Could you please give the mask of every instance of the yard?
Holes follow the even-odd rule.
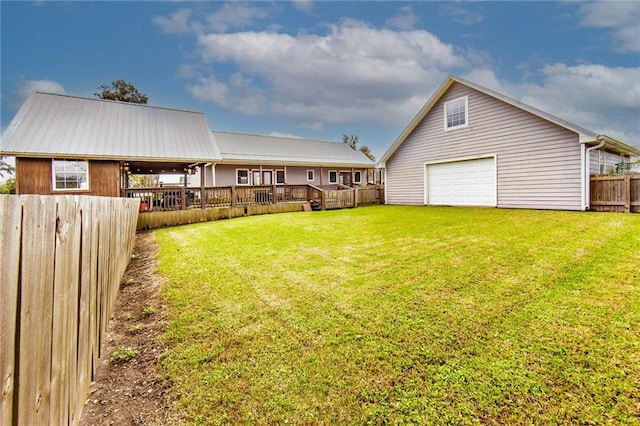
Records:
[[[640,215],[491,209],[376,206],[347,210],[255,216],[158,230],[155,234],[159,245],[159,272],[167,278],[162,294],[171,311],[162,363],[174,389],[180,394],[180,409],[192,424],[247,423],[358,424],[375,423],[465,424],[640,423]]]

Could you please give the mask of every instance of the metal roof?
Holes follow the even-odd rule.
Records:
[[[611,142],[607,144],[619,152],[637,155],[640,153],[640,149],[616,140],[605,135],[601,135],[555,116],[502,94],[460,77],[450,75],[435,92],[429,100],[416,115],[396,140],[380,159],[379,164],[384,167],[385,162],[390,158],[397,149],[454,83],[458,83],[495,98],[513,106],[528,112],[578,134],[580,143],[597,143],[597,138],[602,137]]]
[[[292,165],[300,164],[322,166],[365,167],[373,167],[374,163],[360,151],[354,150],[346,143],[271,136],[245,134],[213,131],[213,134],[222,156],[222,163],[262,163]]]
[[[193,162],[198,161],[219,161],[220,155],[203,113],[156,107],[138,104],[37,92],[27,99],[5,131],[0,142],[0,152],[4,155],[39,157],[59,157],[74,158]]]

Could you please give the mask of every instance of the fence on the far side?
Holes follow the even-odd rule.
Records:
[[[76,196],[0,196],[0,360],[1,386],[0,425],[74,425],[78,423],[96,367],[108,321],[115,304],[121,278],[132,254],[139,206],[139,199]]]
[[[640,213],[640,174],[624,174],[626,175],[606,176],[591,176],[590,183],[590,209],[594,211],[621,212],[625,212]]]

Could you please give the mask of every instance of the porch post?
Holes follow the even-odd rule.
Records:
[[[205,185],[205,181],[206,163],[201,163],[200,168],[200,188],[201,204],[201,208],[204,209],[206,208]]]

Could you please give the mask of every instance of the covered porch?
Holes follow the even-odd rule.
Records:
[[[221,186],[206,186],[204,169],[209,163],[173,163],[144,161],[146,162],[121,162],[121,196],[128,198],[140,198],[140,213],[229,207],[291,203],[307,203],[311,209],[317,210],[356,207],[360,205],[382,203],[383,190],[380,185],[350,186],[339,184],[320,185],[304,184],[243,185]],[[168,185],[157,183],[152,186],[132,186],[132,175],[152,176],[182,173],[181,185]],[[189,177],[199,177],[199,186],[189,183]]]

